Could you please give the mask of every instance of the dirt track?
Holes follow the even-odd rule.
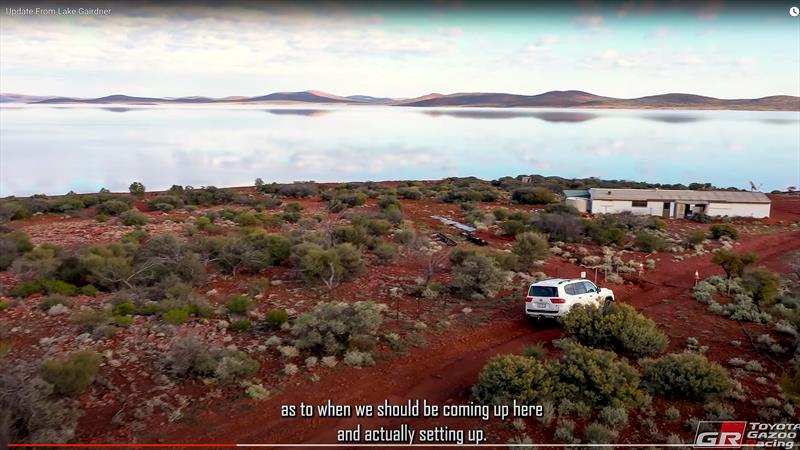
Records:
[[[278,443],[336,443],[336,430],[354,427],[359,423],[370,428],[398,426],[406,420],[388,419],[280,418],[280,406],[284,404],[321,404],[329,400],[339,404],[380,404],[385,400],[394,403],[403,403],[409,399],[425,399],[432,404],[465,403],[469,402],[469,391],[486,360],[497,354],[518,353],[527,345],[538,343],[546,344],[561,335],[561,331],[553,325],[529,325],[515,304],[482,328],[462,330],[459,334],[440,336],[429,348],[413,350],[410,355],[379,364],[376,368],[364,369],[346,368],[324,377],[316,384],[301,382],[285,387],[283,392],[261,403],[257,409],[223,420],[219,413],[203,414],[198,417],[199,423],[212,424],[199,433],[197,427],[176,428],[169,435],[171,441],[199,442]],[[700,271],[703,277],[722,272],[711,261],[711,255],[675,262],[667,260],[659,262],[659,270],[647,275],[646,281],[639,286],[627,285],[619,291],[621,301],[632,304],[667,327],[672,342],[671,349],[681,349],[687,336],[715,333],[712,343],[718,343],[722,348],[730,339],[746,339],[746,335],[727,318],[703,314],[705,332],[676,322],[683,312],[702,314],[706,308],[689,297],[694,270]],[[737,251],[758,251],[760,263],[774,270],[786,271],[787,254],[800,249],[800,231],[758,236],[749,236],[737,247]],[[487,425],[476,419],[414,419],[414,428],[427,428],[437,425],[446,425],[451,428],[479,428]],[[716,352],[715,359],[728,358],[723,348]],[[748,323],[747,328],[758,330],[760,326]]]

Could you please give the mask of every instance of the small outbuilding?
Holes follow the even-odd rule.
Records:
[[[764,193],[741,191],[704,191],[682,190],[590,188],[589,193],[589,211],[595,214],[629,212],[635,214],[657,216],[668,218],[688,218],[696,214],[704,214],[710,216],[748,217],[755,218],[768,218],[770,214],[771,201]]]

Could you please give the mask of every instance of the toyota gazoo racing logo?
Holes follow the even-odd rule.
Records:
[[[800,430],[800,424],[782,423],[778,424],[760,423],[756,422],[750,423],[743,421],[726,421],[720,422],[702,421],[698,424],[694,447],[709,448],[731,448],[752,447],[794,448],[798,430]]]

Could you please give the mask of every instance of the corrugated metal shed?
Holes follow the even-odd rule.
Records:
[[[682,190],[636,189],[615,189],[593,188],[589,190],[592,200],[617,200],[632,201],[636,200],[653,201],[711,202],[724,203],[771,203],[770,199],[763,193],[757,192],[733,191],[704,191]]]

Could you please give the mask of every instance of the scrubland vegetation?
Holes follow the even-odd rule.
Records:
[[[744,394],[743,380],[763,386],[780,384],[782,394],[760,400],[757,414],[774,419],[792,413],[792,399],[799,399],[797,331],[800,310],[797,274],[780,275],[760,266],[758,258],[734,247],[748,236],[748,226],[728,220],[676,229],[661,219],[623,214],[589,217],[559,202],[561,188],[631,186],[625,182],[534,177],[532,184],[509,178],[488,182],[469,177],[430,182],[320,184],[309,182],[285,184],[258,182],[253,190],[179,186],[154,194],[135,181],[127,193],[70,194],[0,199],[0,274],[4,282],[0,307],[0,369],[0,419],[0,442],[75,441],[77,417],[89,407],[116,408],[113,424],[142,433],[149,421],[191,421],[192,401],[265,401],[344,370],[370,371],[369,367],[449,341],[442,337],[520,318],[523,290],[534,280],[595,270],[601,284],[622,284],[634,299],[663,261],[706,256],[726,274],[704,278],[690,292],[712,314],[771,327],[776,333],[757,332],[750,341],[766,358],[738,357],[715,362],[705,339],[673,339],[675,331],[627,298],[612,305],[575,307],[560,323],[559,340],[528,343],[523,355],[496,355],[482,369],[466,402],[543,404],[547,413],[539,420],[553,442],[570,443],[614,443],[632,426],[655,429],[655,408],[662,408],[670,423],[694,419],[699,407],[710,418],[726,417]],[[441,213],[475,227],[488,246],[474,245],[429,216]],[[59,229],[37,232],[37,222],[83,226],[76,241],[58,242]],[[31,331],[30,353],[16,346],[22,329]],[[768,358],[792,361],[784,374],[776,373]],[[671,410],[661,407],[668,398],[694,405]],[[681,440],[674,428],[659,441]],[[126,394],[142,405],[133,409],[124,404]],[[197,398],[178,393],[184,388]]]

